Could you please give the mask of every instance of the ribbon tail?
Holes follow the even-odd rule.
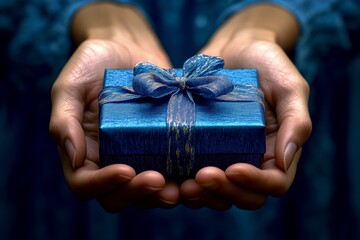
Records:
[[[122,86],[110,86],[103,88],[103,89],[100,93],[98,98],[99,100],[99,104],[102,105],[108,103],[116,103],[128,101],[141,98],[145,97],[140,95],[136,93],[135,93],[132,87]]]
[[[198,54],[190,58],[184,63],[183,67],[184,73],[184,77],[189,78],[197,77],[206,76],[212,75],[223,68],[224,66],[224,62],[222,58],[218,57],[210,56],[202,54]]]
[[[245,102],[259,102],[263,109],[264,111],[265,109],[265,104],[264,95],[261,89],[255,86],[251,85],[241,84],[236,84],[238,85],[234,85],[234,89],[231,92],[221,96],[217,97],[216,100],[221,101],[227,101],[240,102],[238,101]]]
[[[167,164],[167,174],[172,175],[185,176],[189,176],[194,165],[195,153],[193,144],[194,140],[194,128],[196,116],[195,109],[195,104],[190,92],[176,91],[170,98],[167,111],[167,127],[168,141]]]

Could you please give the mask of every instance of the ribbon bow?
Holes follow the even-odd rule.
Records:
[[[166,121],[167,125],[168,146],[167,153],[167,174],[173,174],[176,170],[179,176],[189,175],[194,163],[195,157],[193,133],[196,119],[195,106],[193,94],[198,95],[206,99],[212,100],[229,101],[258,101],[263,105],[264,100],[261,90],[254,86],[246,85],[235,85],[223,75],[213,75],[224,67],[224,61],[220,58],[200,54],[189,59],[184,63],[182,76],[177,76],[175,69],[162,69],[150,63],[140,63],[135,66],[132,86],[110,86],[103,89],[99,96],[99,104],[122,102],[145,97],[158,98],[162,98],[170,95],[167,110],[167,117]]]

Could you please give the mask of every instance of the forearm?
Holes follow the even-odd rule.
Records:
[[[300,32],[300,28],[294,15],[285,9],[275,5],[266,3],[258,3],[250,6],[237,13],[227,20],[219,30],[215,33],[210,42],[213,46],[216,42],[216,47],[222,48],[221,45],[227,43],[231,40],[237,39],[243,42],[249,40],[266,40],[275,42],[286,51],[290,50],[294,47]]]

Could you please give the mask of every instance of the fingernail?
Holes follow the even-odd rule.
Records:
[[[287,146],[285,150],[284,157],[284,165],[285,169],[283,170],[287,171],[291,164],[293,160],[297,150],[297,147],[295,143],[291,142],[287,145]]]
[[[149,186],[146,188],[152,191],[159,191],[163,189],[163,187],[159,187]]]
[[[167,204],[168,205],[174,205],[178,203],[175,201],[171,201],[163,199],[160,198],[159,200],[163,203]]]
[[[76,168],[75,158],[76,154],[75,149],[73,145],[69,139],[68,138],[65,142],[65,149],[69,159],[71,160],[72,166],[74,168]]]

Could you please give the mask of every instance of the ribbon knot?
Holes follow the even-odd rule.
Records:
[[[180,77],[176,77],[175,79],[178,84],[179,87],[183,92],[186,88],[186,78]]]
[[[196,117],[193,94],[198,95],[206,99],[225,101],[258,101],[264,106],[264,101],[262,91],[255,86],[243,85],[233,85],[232,82],[225,77],[220,75],[213,75],[224,67],[224,61],[220,58],[200,54],[189,59],[184,63],[182,76],[177,76],[175,69],[162,69],[150,63],[139,63],[134,68],[134,77],[132,82],[132,86],[117,86],[105,87],[99,95],[99,104],[122,102],[144,97],[161,98],[171,95],[168,103],[166,120],[167,126],[168,149],[167,150],[167,174],[171,175],[176,172],[178,176],[189,175],[193,167],[195,156],[195,152],[193,144],[194,140],[194,129]]]

